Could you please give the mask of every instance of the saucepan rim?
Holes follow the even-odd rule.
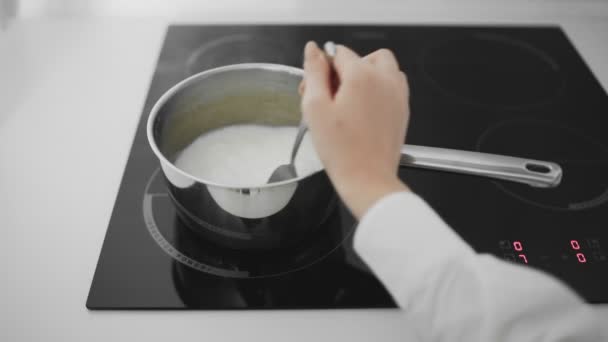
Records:
[[[170,167],[173,171],[178,173],[185,177],[204,184],[223,188],[239,190],[246,190],[270,188],[280,187],[284,185],[295,183],[323,171],[324,167],[319,170],[312,173],[284,181],[253,186],[239,186],[215,182],[203,179],[192,175],[182,170],[176,166],[163,155],[156,143],[153,132],[155,120],[160,110],[164,104],[181,90],[198,81],[215,74],[229,71],[242,70],[266,70],[276,72],[286,72],[290,74],[303,77],[303,69],[286,65],[269,63],[242,63],[223,66],[206,70],[191,76],[181,81],[173,86],[162,95],[156,102],[149,114],[147,124],[147,139],[152,150],[158,159]]]

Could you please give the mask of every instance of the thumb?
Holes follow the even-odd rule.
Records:
[[[327,60],[324,54],[313,41],[306,43],[304,55],[304,72],[305,88],[303,92],[302,103],[303,109],[320,104],[327,103],[331,100],[330,73],[330,68]]]

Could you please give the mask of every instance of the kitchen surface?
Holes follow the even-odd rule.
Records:
[[[2,291],[3,319],[0,339],[13,341],[46,340],[208,339],[233,341],[260,336],[270,340],[406,340],[411,333],[397,310],[359,261],[348,260],[355,270],[349,279],[362,285],[347,294],[371,288],[379,289],[370,302],[345,299],[339,309],[328,310],[321,300],[312,310],[185,311],[89,310],[94,309],[188,308],[218,308],[190,292],[167,293],[167,282],[192,277],[208,286],[186,263],[170,262],[176,256],[163,249],[154,227],[173,226],[173,214],[150,218],[156,224],[137,223],[146,207],[165,201],[154,161],[130,164],[132,158],[147,158],[140,120],[151,104],[170,85],[226,57],[221,55],[202,58],[195,53],[184,65],[161,63],[167,59],[181,60],[179,49],[160,51],[169,36],[226,35],[199,25],[222,24],[274,25],[351,24],[347,33],[335,28],[306,33],[322,41],[327,34],[363,49],[376,45],[384,32],[410,43],[422,35],[433,41],[432,24],[453,27],[447,34],[457,39],[467,27],[542,25],[549,28],[540,33],[493,30],[470,44],[484,44],[505,36],[527,39],[549,51],[549,62],[539,51],[499,39],[499,46],[518,46],[529,54],[513,55],[514,62],[538,61],[525,56],[539,56],[545,63],[533,64],[528,72],[552,83],[548,88],[541,83],[526,84],[544,90],[532,98],[491,97],[502,108],[485,119],[490,127],[487,131],[472,125],[480,133],[477,141],[459,141],[459,149],[474,146],[493,153],[514,126],[523,136],[534,140],[536,128],[547,133],[571,131],[561,125],[543,126],[537,119],[551,117],[551,103],[565,93],[565,84],[576,84],[575,90],[593,85],[590,95],[565,99],[554,109],[552,121],[585,120],[598,137],[603,138],[601,126],[593,128],[592,117],[606,114],[605,91],[608,87],[608,47],[603,42],[608,32],[608,3],[591,0],[574,9],[565,2],[540,1],[509,7],[500,3],[485,5],[483,9],[471,2],[456,7],[437,2],[414,6],[412,2],[387,1],[382,7],[357,2],[319,15],[320,5],[286,2],[265,8],[240,6],[234,10],[213,6],[160,14],[164,8],[148,8],[145,15],[133,14],[136,5],[117,14],[108,8],[42,13],[26,5],[23,16],[11,19],[0,33],[0,161],[0,214],[5,232],[2,251]],[[420,87],[450,99],[477,117],[492,106],[461,89],[442,81],[439,57],[451,46],[437,43],[419,46],[423,54],[400,50],[402,56],[426,56],[422,62],[413,57],[411,69],[429,77]],[[602,206],[604,195],[580,191],[576,203],[538,197],[516,186],[494,186],[493,191],[501,191],[533,207],[548,207],[556,213]],[[606,275],[560,272],[589,302],[607,303],[603,291]],[[531,255],[524,237],[507,235],[480,251],[514,255],[518,262],[534,261],[545,270],[539,255]],[[581,238],[565,236],[573,263],[586,264],[602,257],[588,231],[581,227]],[[459,222],[474,222],[484,214],[455,215],[446,203],[436,199],[441,213]],[[268,60],[296,65],[298,52],[279,48]],[[264,31],[257,26],[248,26],[227,34],[235,40]],[[132,248],[129,231],[136,225],[148,244]],[[142,192],[121,190],[125,169],[133,183],[142,184]],[[128,267],[114,268],[120,259],[108,258],[102,247],[120,251],[112,255],[129,259]],[[571,139],[588,151],[598,145],[573,132]],[[159,263],[169,271],[138,276],[138,272]],[[501,113],[508,110],[519,113],[518,120],[503,123]],[[429,179],[414,172],[411,176],[422,192]],[[482,245],[494,236],[469,236],[469,243]],[[608,304],[594,304],[599,315],[608,322]],[[126,203],[134,203],[136,214],[115,211]],[[296,42],[307,36],[283,27],[284,37],[297,36]],[[601,170],[587,178],[604,184]],[[464,179],[481,194],[488,193],[469,178]],[[388,28],[388,24],[410,26],[410,31]],[[108,303],[107,298],[115,292],[120,301]],[[117,274],[131,281],[112,283]],[[278,308],[309,308],[288,303]],[[573,45],[580,56],[561,47]],[[344,213],[342,226],[353,226]],[[426,142],[422,136],[414,134],[411,139]],[[383,24],[371,30],[361,25]],[[605,217],[601,207],[594,215]],[[454,143],[447,134],[442,142]],[[566,115],[566,109],[582,112]],[[252,285],[251,299],[258,297]],[[603,113],[591,113],[596,108],[603,108]],[[431,124],[419,118],[419,125]],[[449,188],[452,177],[443,184]],[[561,234],[550,234],[550,241]],[[105,255],[106,264],[97,260]]]

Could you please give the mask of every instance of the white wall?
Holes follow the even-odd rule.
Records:
[[[190,19],[201,17],[209,17],[209,13],[224,14],[228,15],[232,12],[268,15],[275,13],[288,13],[296,11],[322,11],[319,16],[331,17],[331,13],[338,17],[340,9],[346,6],[375,11],[389,10],[399,4],[402,9],[404,3],[409,3],[413,12],[436,13],[440,15],[456,8],[460,9],[465,8],[474,11],[481,9],[485,6],[501,7],[508,12],[518,13],[536,8],[540,11],[546,11],[551,15],[579,15],[608,16],[608,0],[443,0],[256,0],[66,0],[0,0],[0,2],[10,2],[17,1],[19,9],[18,14],[21,17],[57,16],[61,17],[80,16],[99,16],[156,17]]]

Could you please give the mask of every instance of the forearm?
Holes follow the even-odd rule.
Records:
[[[600,326],[594,320],[592,309],[561,283],[543,273],[504,262],[487,255],[478,255],[459,237],[416,195],[409,193],[398,193],[382,199],[363,217],[355,237],[355,248],[374,271],[412,321],[419,335],[434,341],[558,341],[565,340],[588,341],[600,341]],[[433,248],[427,248],[432,242]]]

